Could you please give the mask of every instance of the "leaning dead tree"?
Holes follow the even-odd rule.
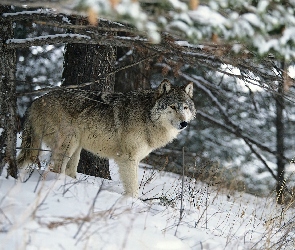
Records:
[[[232,120],[230,116],[214,96],[211,89],[219,90],[216,86],[186,73],[181,66],[186,65],[196,68],[204,67],[241,80],[250,85],[257,85],[275,95],[288,99],[293,99],[295,94],[291,91],[282,93],[278,89],[278,83],[293,85],[295,81],[289,77],[282,68],[275,67],[275,58],[271,56],[257,59],[257,55],[239,44],[241,48],[238,53],[233,52],[231,43],[221,43],[208,42],[198,45],[187,42],[177,36],[166,32],[161,34],[161,41],[155,44],[150,41],[148,35],[139,31],[132,26],[110,21],[103,19],[99,19],[89,24],[87,17],[78,16],[86,21],[80,23],[72,22],[73,16],[54,12],[50,10],[38,10],[14,12],[2,6],[1,9],[0,20],[3,37],[0,42],[2,61],[12,65],[14,49],[34,46],[40,46],[50,44],[76,44],[95,45],[125,48],[130,48],[140,51],[144,51],[144,56],[133,63],[126,64],[119,62],[117,68],[112,69],[108,72],[102,72],[95,81],[84,82],[79,85],[64,86],[64,88],[72,88],[96,86],[100,80],[112,75],[128,67],[153,60],[153,65],[163,72],[169,72],[187,81],[192,81],[198,90],[208,97],[219,110],[221,115],[221,119],[217,119],[209,114],[199,111],[197,116],[243,139],[250,149],[268,170],[276,180],[277,176],[271,169],[260,152],[266,152],[285,161],[290,161],[277,149],[273,149],[244,133],[242,128]],[[0,79],[2,88],[6,92],[1,97],[1,125],[2,129],[1,140],[1,169],[7,161],[12,176],[16,176],[15,155],[15,148],[16,134],[15,123],[16,95],[22,95],[48,92],[54,88],[41,89],[28,93],[15,93],[13,66],[1,66],[1,74],[6,77]],[[12,23],[22,22],[22,20],[29,20],[37,25],[55,27],[57,33],[49,35],[32,37],[24,37],[20,39],[14,39],[12,31]],[[221,65],[230,65],[239,69],[239,74],[227,70]],[[280,175],[279,181],[283,180]],[[10,114],[8,118],[4,115]],[[12,71],[7,71],[8,67]]]

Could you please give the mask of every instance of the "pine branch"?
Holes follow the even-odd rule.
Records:
[[[98,19],[98,26],[89,25],[87,17],[61,14],[48,10],[41,9],[34,11],[26,11],[14,13],[3,13],[0,17],[0,21],[20,21],[24,19],[30,19],[35,22],[37,21],[40,25],[57,27],[72,31],[73,33],[58,34],[25,39],[11,39],[5,42],[1,41],[4,46],[9,49],[33,46],[40,46],[48,44],[80,43],[85,44],[96,44],[109,46],[126,47],[138,47],[145,48],[149,51],[161,54],[173,61],[181,62],[194,66],[198,65],[207,67],[224,74],[238,78],[250,84],[257,84],[268,91],[275,92],[274,82],[281,80],[281,76],[274,72],[270,74],[265,68],[272,69],[274,66],[272,62],[273,58],[266,58],[259,62],[264,67],[260,67],[252,59],[258,56],[245,50],[241,51],[239,55],[232,53],[232,44],[214,44],[208,43],[200,45],[191,44],[186,41],[178,41],[177,38],[167,33],[161,33],[161,43],[157,44],[151,44],[148,39],[146,34],[126,25],[102,19]],[[228,71],[222,70],[219,66],[223,64],[228,64],[239,68],[242,74],[234,74]],[[114,36],[111,32],[123,32],[129,34],[125,36]],[[74,18],[79,20],[78,24],[74,24],[70,21]],[[290,78],[290,82],[295,84],[294,80]]]

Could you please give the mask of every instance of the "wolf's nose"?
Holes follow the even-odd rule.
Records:
[[[187,127],[188,123],[184,121],[180,123],[181,130],[182,129],[183,129]]]

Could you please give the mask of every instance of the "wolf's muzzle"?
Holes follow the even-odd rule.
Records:
[[[180,123],[180,129],[183,129],[187,127],[188,123],[184,121]]]

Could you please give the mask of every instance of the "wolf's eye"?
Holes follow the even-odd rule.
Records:
[[[169,106],[174,110],[176,110],[176,106],[174,105]]]
[[[188,108],[188,106],[184,106],[184,110],[187,110]]]

